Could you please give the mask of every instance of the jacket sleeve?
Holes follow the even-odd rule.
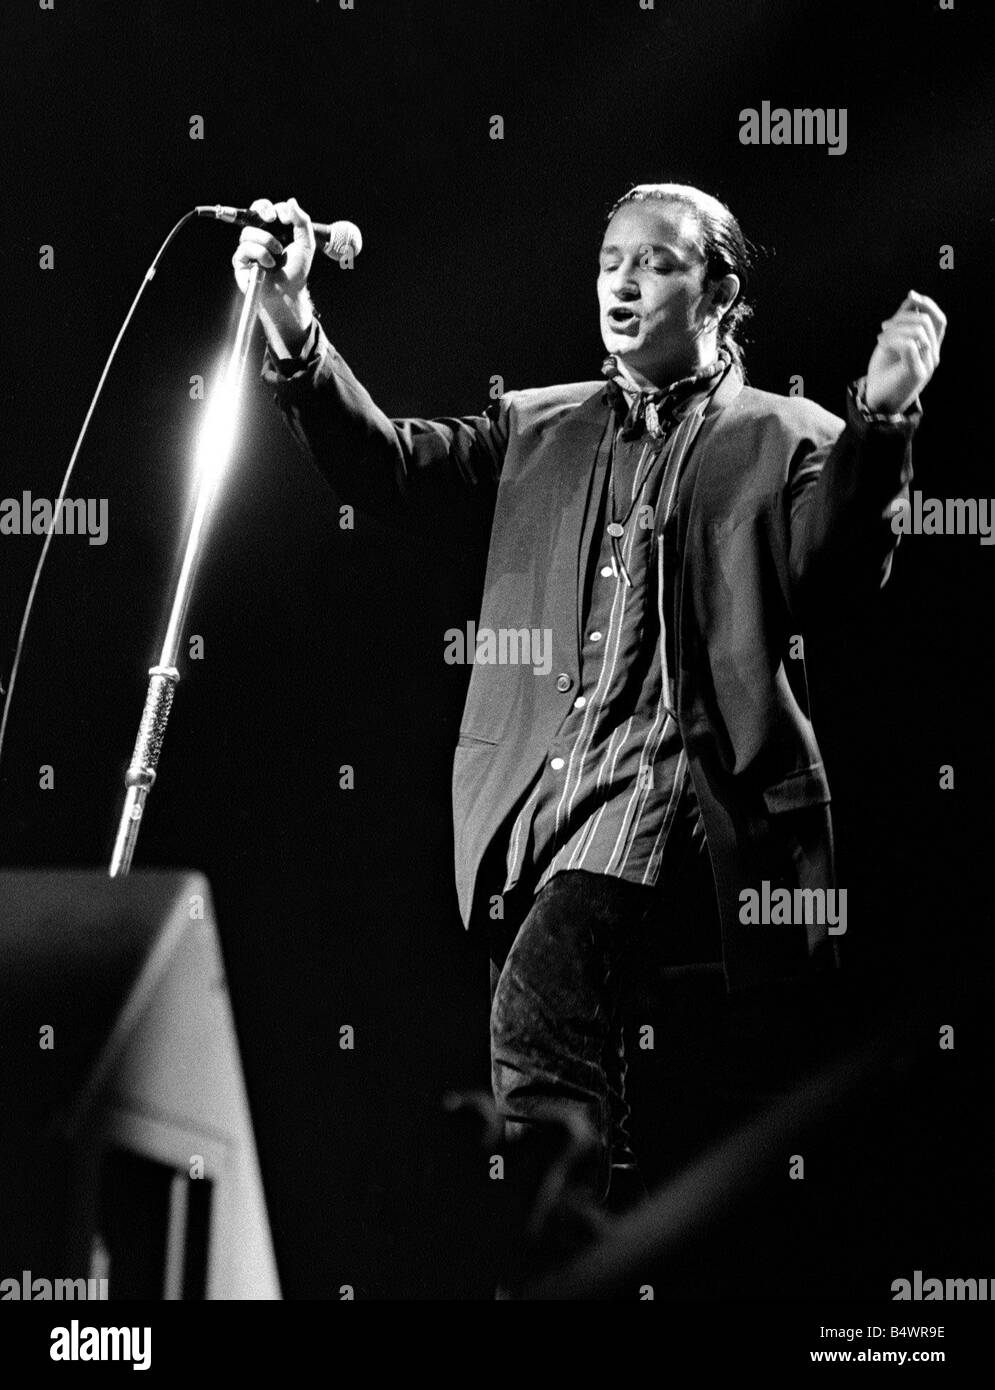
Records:
[[[489,526],[507,441],[508,396],[496,401],[480,416],[391,420],[375,403],[318,325],[312,349],[305,359],[278,363],[267,348],[261,377],[274,391],[274,399],[295,439],[341,500],[387,523],[415,530],[430,530],[438,539],[441,525]]]
[[[907,501],[912,474],[911,439],[922,415],[917,402],[907,414],[899,416],[872,414],[863,403],[864,379],[848,388],[845,426],[835,438],[813,446],[811,440],[798,447],[789,472],[790,537],[790,569],[793,612],[801,619],[832,617],[844,605],[867,601],[887,582],[899,536],[892,528],[892,518],[902,498]]]

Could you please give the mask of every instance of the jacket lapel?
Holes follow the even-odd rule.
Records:
[[[693,646],[689,639],[695,619],[692,603],[688,602],[689,538],[695,534],[691,524],[695,511],[709,482],[711,453],[709,446],[710,437],[724,410],[738,397],[744,386],[743,375],[734,363],[710,400],[705,416],[680,480],[675,510],[676,566],[670,578],[673,585],[672,601],[669,611],[676,630],[682,639],[678,644],[676,667],[678,687],[676,693],[677,708],[683,713],[680,689],[682,674]]]
[[[720,414],[740,394],[744,384],[741,372],[734,364],[730,369],[710,400],[698,435],[682,474],[678,489],[677,508],[682,518],[680,533],[680,554],[686,558],[685,544],[687,530],[702,474],[708,470],[708,439]]]
[[[609,406],[602,388],[597,390],[574,409],[550,433],[548,455],[541,460],[550,517],[559,518],[556,564],[563,567],[562,572],[572,576],[572,584],[561,583],[554,586],[556,609],[554,617],[554,631],[573,632],[572,658],[575,670],[579,670],[581,606],[579,597],[588,558],[583,549],[584,523],[592,497],[598,495],[607,465],[607,450],[601,446],[608,437]]]

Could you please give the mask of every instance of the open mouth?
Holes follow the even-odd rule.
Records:
[[[611,327],[617,331],[635,331],[638,324],[638,317],[633,310],[624,306],[615,306],[608,311],[607,318]]]

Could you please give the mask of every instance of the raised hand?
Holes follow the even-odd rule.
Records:
[[[313,315],[307,284],[316,249],[316,242],[311,219],[294,198],[275,203],[262,197],[251,204],[251,210],[266,222],[293,226],[293,240],[285,249],[277,238],[262,228],[246,227],[242,229],[239,243],[232,258],[236,281],[242,293],[246,290],[251,266],[256,263],[268,271],[261,296],[259,316],[268,337],[281,357],[293,356],[304,341],[310,328]],[[276,258],[283,250],[287,254],[284,264],[278,268]]]
[[[895,314],[884,322],[867,369],[866,399],[869,409],[878,412],[899,414],[905,411],[930,380],[939,362],[941,345],[947,326],[946,317],[933,299],[911,290]]]

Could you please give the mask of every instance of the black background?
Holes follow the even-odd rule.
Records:
[[[14,173],[6,185],[5,442],[0,496],[54,497],[103,361],[144,271],[170,225],[193,204],[296,196],[317,219],[353,218],[367,241],[353,272],[318,264],[312,290],[330,337],[390,415],[471,413],[487,405],[492,375],[514,388],[596,377],[602,354],[595,309],[595,254],[606,209],[633,181],[692,182],[726,199],[763,252],[746,361],[753,385],[785,393],[797,373],[808,395],[840,414],[846,382],[863,373],[880,323],[912,287],[938,299],[951,323],[916,443],[916,485],[928,496],[990,496],[991,98],[981,5],[659,0],[651,13],[632,0],[359,0],[351,13],[333,3],[112,0],[40,10],[25,0],[7,14],[4,137]],[[361,516],[354,531],[340,530],[336,500],[287,438],[264,389],[252,383],[244,434],[190,617],[206,658],[186,663],[135,866],[191,865],[209,874],[219,910],[285,1295],[334,1298],[345,1282],[369,1298],[488,1297],[462,1203],[466,1176],[438,1106],[445,1089],[487,1084],[486,955],[460,928],[452,885],[448,779],[467,672],[443,663],[444,630],[475,616],[481,573],[440,547],[397,538]],[[930,1027],[963,1023],[948,1073],[867,1132],[856,1118],[839,1143],[892,1194],[883,1234],[866,1197],[838,1295],[865,1288],[869,1250],[895,1278],[932,1255],[937,1275],[987,1276],[983,1176],[988,1170],[987,1033],[958,995],[958,982],[985,980],[992,923],[989,818],[993,550],[972,537],[906,537],[879,604],[809,643],[816,723],[833,786],[841,881],[849,889],[848,961],[886,1012],[906,989],[940,981]],[[106,863],[183,517],[191,445],[204,405],[188,397],[191,374],[210,375],[233,315],[232,229],[199,222],[184,230],[149,288],[93,423],[68,495],[109,498],[110,542],[57,537],[40,590],[0,771],[0,858],[5,866]],[[848,108],[848,150],[741,146],[739,111],[761,105]],[[0,674],[5,688],[39,537],[0,537]],[[339,1051],[340,1025],[356,1028],[356,1051]],[[340,765],[355,767],[356,790],[339,790]],[[38,789],[40,765],[55,767],[55,790]],[[54,246],[55,270],[38,269],[40,245]],[[955,767],[955,790],[939,790],[940,765]],[[634,1082],[652,1102],[652,1061]],[[939,270],[940,246],[954,246],[955,270]],[[204,116],[205,139],[188,138],[191,115]],[[489,139],[491,115],[504,116],[504,140]]]

